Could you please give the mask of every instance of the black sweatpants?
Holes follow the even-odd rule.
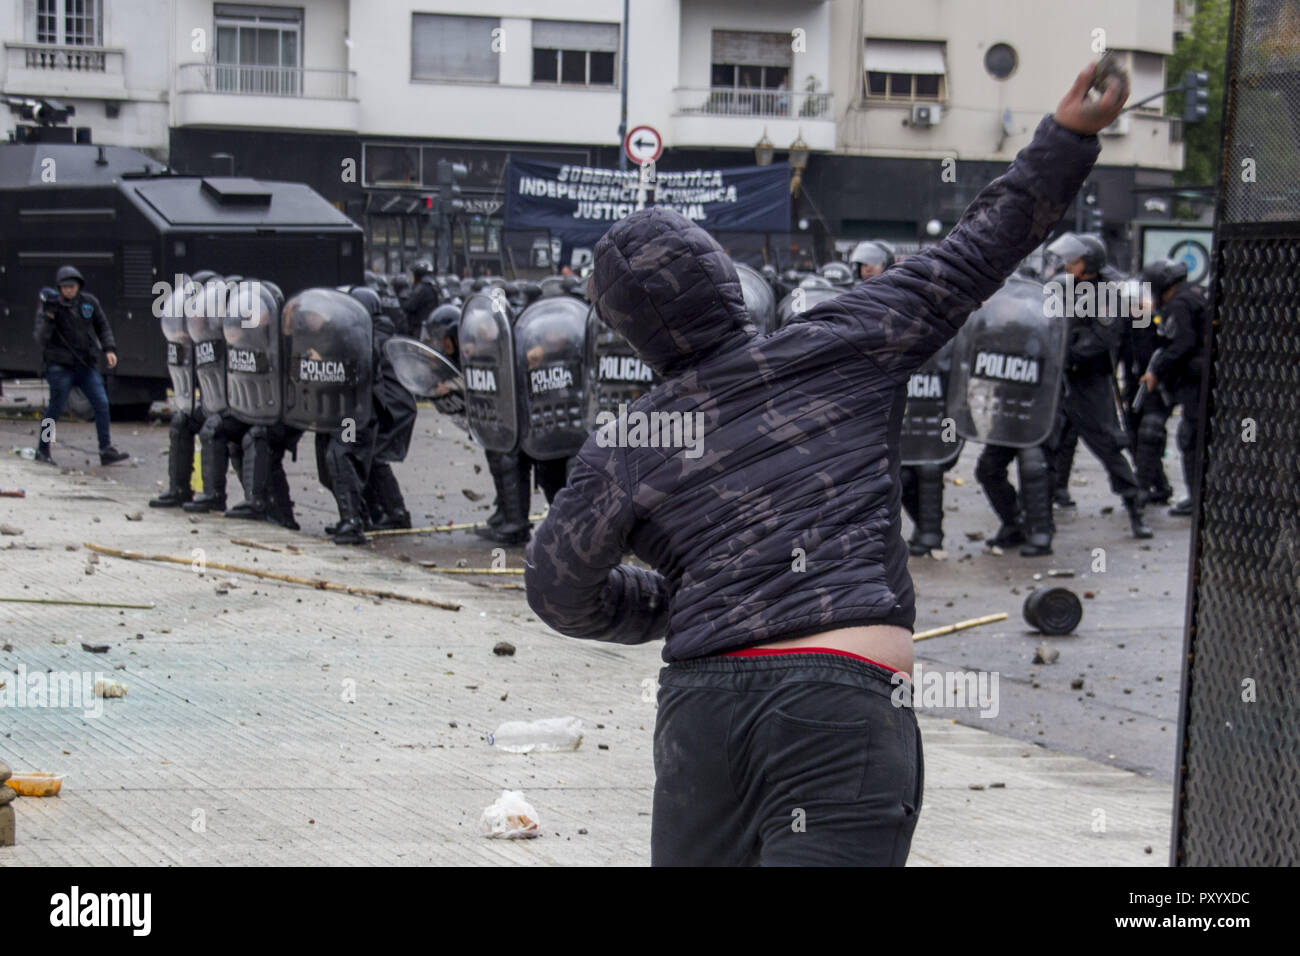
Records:
[[[904,865],[922,802],[923,764],[919,727],[910,704],[911,682],[882,667],[847,655],[802,652],[755,657],[712,657],[674,663],[661,670],[654,741],[655,787],[652,822],[651,863],[658,866]]]

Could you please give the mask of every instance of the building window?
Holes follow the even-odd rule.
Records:
[[[790,111],[790,75],[793,64],[793,54],[789,33],[768,33],[714,30],[712,36],[711,99],[706,108],[708,112],[733,114],[788,115]]]
[[[1165,88],[1165,58],[1162,54],[1137,51],[1127,51],[1113,50],[1123,66],[1128,70],[1131,85],[1130,102],[1137,102],[1159,92]],[[1141,106],[1135,107],[1137,111],[1158,114],[1163,112],[1163,96]]]
[[[395,146],[371,144],[363,144],[363,184],[367,186],[390,187],[417,187],[421,185],[421,159],[419,146]]]
[[[940,101],[946,98],[946,72],[944,44],[934,42],[869,39],[865,41],[865,72],[864,83],[865,95],[869,100],[902,103]]]
[[[214,4],[214,13],[216,40],[215,90],[222,92],[233,92],[263,95],[297,96],[302,94],[301,48],[302,10],[298,8],[260,6],[237,4]]]
[[[412,80],[499,82],[499,55],[497,51],[500,22],[499,18],[414,13],[412,25]]]
[[[79,46],[102,46],[102,0],[38,0],[35,13],[35,42],[42,44]]]
[[[555,84],[615,87],[615,62],[618,49],[620,28],[618,24],[541,20],[533,20],[533,82],[537,84]]]

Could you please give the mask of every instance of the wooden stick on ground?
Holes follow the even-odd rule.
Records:
[[[963,621],[914,634],[913,640],[918,641],[955,632],[956,631],[996,622],[1007,619],[1008,614],[1004,612]]]
[[[495,569],[491,568],[426,568],[429,572],[435,573],[456,574],[477,575],[481,574],[490,575],[502,574],[511,575],[519,575],[524,574],[524,569],[518,568]]]
[[[350,594],[398,600],[455,611],[461,610],[461,605],[389,591],[341,584],[324,579],[284,574],[206,560],[204,568],[249,575],[261,578],[308,586],[320,590],[340,591]],[[190,566],[194,563],[190,557],[126,551],[86,542],[85,547],[92,551],[129,560],[155,561]]]
[[[293,546],[281,547],[263,543],[250,539],[231,537],[230,542],[237,545],[280,553],[301,554],[301,550]]]
[[[141,604],[101,602],[57,599],[49,599],[10,597],[0,597],[0,602],[11,603],[26,603],[48,605],[62,605],[109,608],[143,609],[149,610],[157,608],[155,604]]]

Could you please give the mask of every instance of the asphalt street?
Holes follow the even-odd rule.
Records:
[[[1032,559],[989,551],[981,537],[992,535],[998,525],[973,476],[978,447],[968,446],[949,474],[945,492],[945,554],[910,560],[918,601],[917,630],[1005,611],[1007,620],[917,643],[917,659],[922,669],[996,672],[1001,685],[997,711],[930,707],[927,712],[1028,742],[1128,769],[1169,784],[1173,781],[1190,533],[1189,519],[1168,516],[1163,508],[1149,510],[1154,540],[1133,540],[1120,502],[1109,490],[1100,464],[1080,445],[1070,488],[1078,507],[1056,511],[1055,555]],[[480,450],[449,420],[423,405],[409,458],[395,467],[413,517],[423,526],[482,520],[489,514],[494,490]],[[124,422],[114,424],[114,444],[133,455],[130,462],[108,468],[98,466],[92,425],[61,422],[56,459],[89,479],[87,485],[148,514],[147,499],[164,486],[167,431],[162,423]],[[522,566],[522,547],[499,550],[467,531],[376,537],[366,549],[396,562],[424,568]],[[1083,598],[1084,618],[1074,635],[1044,638],[1025,622],[1021,610],[1028,593],[1041,586],[1066,586]],[[311,435],[306,435],[296,461],[285,461],[303,535],[318,535],[336,516],[332,500],[316,480]],[[5,451],[35,444],[35,420],[22,411],[40,401],[40,389],[6,386],[0,444]],[[509,583],[480,582],[528,613],[516,578]],[[1179,489],[1177,452],[1171,442],[1176,420],[1171,421],[1166,467]],[[1034,664],[1035,650],[1045,644],[1061,652],[1054,664]],[[230,534],[257,537],[254,523],[230,521]],[[544,512],[545,500],[537,490],[532,513]],[[231,490],[237,501],[239,485],[231,474]]]

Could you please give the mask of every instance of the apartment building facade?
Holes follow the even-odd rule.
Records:
[[[622,0],[304,0],[292,5],[166,0],[0,0],[0,88],[9,94],[59,97],[77,105],[76,124],[91,126],[96,142],[143,147],[185,172],[222,172],[307,182],[365,227],[372,267],[398,269],[431,246],[425,206],[440,158],[463,162],[470,171],[463,187],[467,208],[457,240],[461,265],[499,270],[537,265],[545,236],[512,234],[503,227],[504,173],[507,156],[615,168],[625,71],[628,126],[651,125],[664,141],[661,169],[719,168],[793,159],[798,179],[788,234],[723,236],[724,244],[749,261],[824,260],[859,237],[886,236],[909,248],[946,229],[983,184],[1000,172],[1099,43],[1119,54],[1134,75],[1135,98],[1159,88],[1183,6],[1172,0],[1098,0],[1083,6],[1060,0],[632,0],[625,41]],[[1167,184],[1182,160],[1177,128],[1157,103],[1130,112],[1107,136],[1094,192],[1117,242],[1141,199],[1133,188]]]

